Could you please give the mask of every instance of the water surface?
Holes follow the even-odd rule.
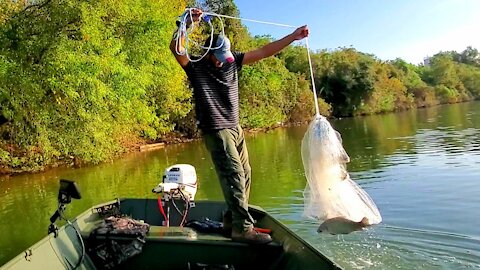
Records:
[[[352,160],[348,167],[351,177],[370,194],[382,213],[383,223],[365,231],[339,236],[316,234],[319,223],[302,218],[303,197],[302,192],[306,184],[301,160],[300,143],[307,127],[284,128],[248,136],[247,140],[253,171],[251,203],[260,205],[321,251],[347,269],[480,269],[480,138],[480,101],[390,114],[334,120],[331,124],[342,134],[344,145]],[[210,159],[202,141],[170,146],[154,152],[136,153],[110,163],[77,169],[65,168],[38,174],[0,178],[0,266],[46,235],[50,216],[56,208],[56,199],[59,178],[76,180],[81,189],[83,198],[70,204],[66,215],[73,217],[91,206],[116,197],[154,197],[150,190],[160,181],[164,168],[176,163],[189,163],[196,167],[199,180],[197,199],[221,200],[222,196]]]

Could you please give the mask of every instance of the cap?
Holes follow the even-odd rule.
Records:
[[[219,35],[217,39],[215,44],[211,47],[215,48],[220,47],[218,46],[222,45],[220,48],[213,50],[212,49],[213,53],[217,59],[221,62],[226,63],[231,63],[235,61],[235,59],[230,49],[231,46],[230,41],[228,38],[222,35]]]

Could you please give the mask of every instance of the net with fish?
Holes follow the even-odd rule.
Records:
[[[317,115],[310,125],[302,141],[302,157],[307,183],[304,193],[304,216],[322,221],[337,217],[342,217],[357,222],[361,221],[365,216],[368,220],[368,225],[376,224],[380,223],[382,219],[377,207],[368,194],[357,184],[351,180],[346,168],[346,164],[351,160],[342,145],[341,136],[331,125],[325,117]]]

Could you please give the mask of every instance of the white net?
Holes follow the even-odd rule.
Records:
[[[346,169],[346,164],[351,160],[343,147],[340,135],[331,125],[325,117],[321,116],[317,116],[311,123],[302,141],[302,158],[307,180],[307,184],[304,193],[304,216],[322,221],[337,217],[342,217],[355,222],[359,222],[366,217],[369,225],[380,223],[382,219],[377,207],[368,194],[351,179]]]

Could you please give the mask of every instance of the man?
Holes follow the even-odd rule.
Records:
[[[308,30],[306,26],[302,26],[283,38],[268,44],[260,48],[246,53],[230,52],[230,41],[224,36],[215,35],[212,44],[212,48],[222,47],[211,51],[200,61],[191,62],[185,55],[180,55],[175,52],[185,52],[183,46],[185,37],[181,37],[182,42],[178,42],[178,48],[175,38],[171,41],[170,48],[178,62],[185,71],[194,90],[194,97],[196,108],[197,123],[202,131],[206,146],[209,151],[217,173],[227,205],[232,213],[232,228],[231,237],[233,241],[263,244],[271,241],[271,237],[267,234],[256,232],[253,226],[254,221],[248,211],[248,206],[251,178],[251,170],[244,135],[239,123],[238,71],[246,64],[250,64],[277,53],[294,41],[302,39],[308,36]],[[192,16],[194,21],[199,21],[203,12],[199,9],[193,9]],[[210,38],[205,42],[210,45]]]

